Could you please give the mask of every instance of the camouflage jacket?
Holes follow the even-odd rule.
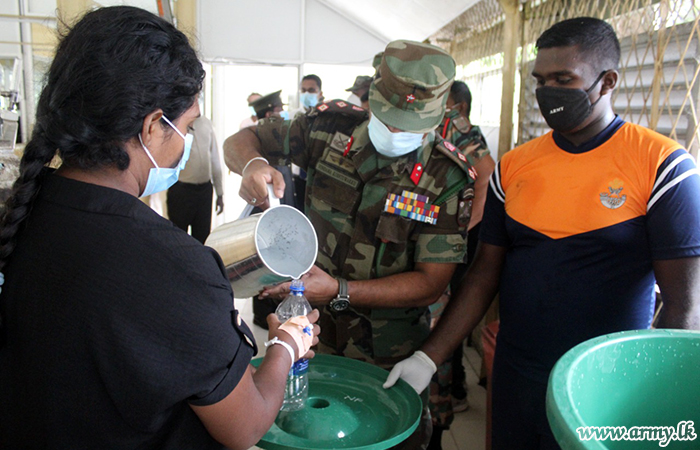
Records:
[[[478,126],[472,125],[457,112],[453,110],[447,113],[437,130],[443,139],[450,142],[455,146],[466,156],[470,156],[470,162],[474,164],[490,153],[487,146],[486,140]]]
[[[305,212],[315,227],[319,240],[318,265],[330,274],[352,280],[366,280],[413,270],[415,262],[459,263],[465,259],[465,239],[473,193],[474,173],[466,157],[443,146],[441,138],[434,132],[427,136],[421,149],[403,157],[387,158],[376,152],[368,137],[366,112],[343,101],[333,101],[318,106],[315,110],[292,121],[264,120],[257,128],[263,154],[273,165],[296,164],[307,171]],[[342,355],[389,367],[409,355],[421,345],[429,333],[429,308],[377,309],[351,308],[341,312],[332,312],[325,307],[320,320],[321,331],[319,351]],[[435,225],[383,211],[389,194],[401,195],[404,191],[428,197],[429,202],[440,207]]]

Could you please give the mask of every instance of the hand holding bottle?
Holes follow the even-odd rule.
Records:
[[[300,357],[306,354],[310,349],[313,344],[314,335],[313,333],[314,327],[306,316],[297,316],[290,318],[279,327],[279,329],[289,334],[294,340]]]
[[[295,361],[301,358],[311,359],[315,356],[315,352],[307,348],[302,348],[300,354],[299,346],[294,339],[291,333],[281,329],[282,324],[275,314],[273,313],[267,316],[268,330],[268,339],[271,340],[276,337],[289,343],[295,349]],[[320,332],[320,328],[317,322],[320,316],[319,309],[313,309],[306,317],[312,329],[312,336],[306,335],[305,339],[310,339],[309,347],[312,347],[318,343],[318,335]],[[298,326],[294,326],[297,330],[301,331]]]
[[[297,350],[299,354],[304,350],[308,350],[313,342],[313,334],[314,330],[310,328],[308,317],[313,310],[304,295],[304,285],[301,280],[296,279],[291,282],[289,295],[277,308],[275,313],[280,321],[286,321],[280,327],[280,331],[287,333],[296,341]],[[293,363],[288,376],[284,399],[281,411],[295,411],[303,408],[308,396],[308,358],[301,358]],[[311,337],[311,343],[308,342]]]

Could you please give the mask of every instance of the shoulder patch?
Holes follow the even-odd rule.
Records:
[[[459,136],[456,141],[455,144],[463,154],[472,156],[471,164],[475,164],[489,152],[486,140],[478,126],[473,125],[468,132]]]
[[[456,147],[449,141],[445,140],[441,143],[445,146],[445,148],[451,152],[455,152],[457,150]]]
[[[350,105],[345,100],[330,100],[315,107],[315,112],[319,114],[340,113],[345,115],[352,116],[359,118],[363,118],[367,116],[367,113],[364,109]]]
[[[474,162],[469,155],[466,156],[459,151],[457,151],[453,144],[448,141],[442,140],[436,141],[434,148],[440,153],[444,155],[451,160],[461,168],[473,183],[476,179],[476,172],[473,166]]]
[[[452,120],[452,122],[456,129],[460,132],[464,134],[468,133],[470,131],[471,127],[464,117],[460,116]]]

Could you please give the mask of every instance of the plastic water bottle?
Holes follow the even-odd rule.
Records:
[[[289,372],[281,411],[297,411],[304,407],[308,394],[308,360],[302,358],[294,363]],[[290,294],[285,299],[277,308],[275,312],[279,320],[283,323],[290,318],[298,316],[307,315],[311,312],[312,308],[304,295],[304,286],[302,280],[296,279],[291,282]]]

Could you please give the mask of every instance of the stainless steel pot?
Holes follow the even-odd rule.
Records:
[[[264,286],[299,277],[310,270],[316,259],[318,248],[317,236],[312,225],[306,216],[295,208],[285,205],[281,205],[269,209],[261,214],[257,214],[228,223],[214,229],[204,244],[211,247],[220,254],[226,268],[227,276],[233,289],[235,298],[247,298],[258,294]]]

